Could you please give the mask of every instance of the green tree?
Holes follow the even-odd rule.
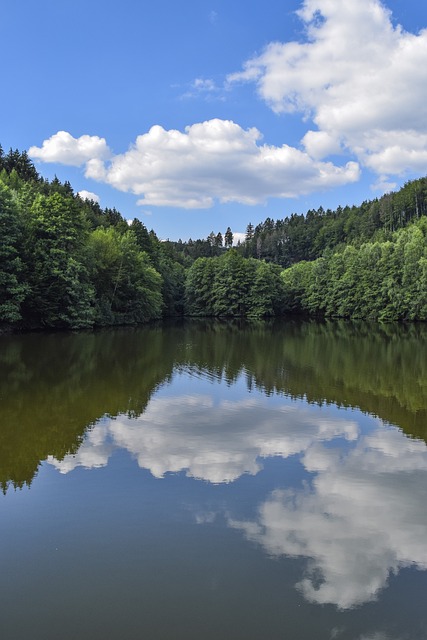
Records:
[[[139,250],[136,236],[130,229],[123,235],[114,227],[103,228],[101,227],[92,232],[89,242],[90,264],[90,270],[96,293],[96,324],[101,325],[143,323],[161,316],[162,308],[162,279],[159,273],[153,267],[147,254]]]
[[[255,276],[250,289],[250,306],[247,313],[250,316],[263,317],[280,315],[282,311],[283,299],[283,282],[280,276],[281,271],[279,266],[270,263],[258,262],[256,266]]]
[[[404,312],[405,319],[414,320],[419,319],[422,303],[422,292],[419,285],[422,278],[422,259],[427,256],[426,247],[426,239],[419,224],[415,224],[399,232],[405,236],[404,257],[402,277],[402,281]]]
[[[309,287],[312,280],[313,264],[305,261],[301,261],[289,268],[282,271],[281,276],[283,283],[283,308],[285,312],[292,313],[306,313],[310,311],[309,302]]]
[[[135,235],[139,249],[146,252],[147,254],[151,256],[153,252],[153,246],[152,239],[145,225],[141,221],[136,218],[135,217],[129,227],[129,229],[133,231]]]
[[[56,193],[46,196],[39,193],[36,197],[29,212],[28,229],[26,244],[26,260],[31,291],[26,301],[26,314],[31,326],[66,327],[79,328],[91,326],[93,321],[93,289],[89,281],[85,260],[85,247],[87,232],[85,221],[74,198]]]
[[[211,258],[199,257],[187,271],[185,283],[185,310],[188,315],[203,316],[210,316],[214,315],[213,294],[218,262],[218,258]]]
[[[159,258],[157,265],[157,269],[162,278],[162,314],[166,317],[182,316],[184,310],[185,280],[185,269],[181,264],[175,261],[169,256],[162,254]]]
[[[219,316],[246,316],[249,312],[251,303],[250,292],[256,269],[256,261],[252,259],[245,259],[238,253],[236,249],[230,249],[226,254],[217,259],[217,268],[213,284],[212,291],[214,315]]]
[[[223,237],[220,231],[216,236],[215,239],[215,246],[219,248],[221,248],[223,245]]]
[[[28,292],[28,285],[24,282],[23,271],[23,264],[19,253],[22,245],[23,235],[17,208],[13,201],[10,190],[0,181],[0,323],[13,324],[21,320],[21,305]]]
[[[233,234],[230,227],[227,227],[224,238],[224,244],[225,248],[231,248],[233,245]]]

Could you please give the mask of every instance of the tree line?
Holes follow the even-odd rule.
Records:
[[[80,199],[68,182],[49,181],[40,176],[25,152],[10,150],[7,154],[0,148],[0,329],[87,328],[112,325],[141,323],[160,318],[180,315],[209,316],[267,317],[293,313],[321,316],[383,320],[427,320],[427,177],[409,182],[399,191],[360,205],[324,211],[320,209],[274,221],[269,218],[255,227],[248,225],[245,240],[234,247],[231,226],[223,234],[211,232],[206,239],[163,242],[137,218],[129,224],[115,208],[101,208],[97,202]]]
[[[107,325],[141,323],[167,315],[182,313],[184,282],[184,266],[172,257],[170,247],[164,244],[136,218],[130,225],[116,209],[101,208],[97,202],[80,199],[68,182],[63,184],[56,178],[49,182],[40,177],[25,152],[11,151],[6,156],[0,148],[0,326],[24,329],[55,328],[88,328]]]
[[[287,311],[332,317],[353,318],[364,318],[378,320],[427,320],[427,217],[423,217],[412,224],[393,233],[388,240],[365,243],[359,246],[347,245],[343,250],[329,253],[311,262],[302,261],[283,271],[282,276],[286,293],[284,306]]]
[[[293,214],[283,219],[274,221],[270,217],[255,227],[251,224],[247,226],[245,240],[241,247],[243,255],[277,263],[286,268],[303,260],[308,261],[315,260],[329,251],[341,250],[348,244],[359,246],[364,243],[389,240],[394,232],[427,215],[427,178],[421,178],[407,183],[397,192],[384,195],[371,201],[365,201],[359,206],[339,207],[335,210],[325,209],[310,210],[304,215]]]

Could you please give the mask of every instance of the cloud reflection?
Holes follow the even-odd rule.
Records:
[[[314,442],[340,437],[352,441],[358,437],[358,427],[356,422],[329,416],[321,410],[289,404],[273,407],[266,402],[251,399],[239,402],[225,402],[215,405],[211,397],[188,395],[156,400],[150,403],[145,413],[136,420],[123,416],[95,425],[76,455],[68,455],[61,462],[51,457],[47,460],[64,474],[79,466],[87,468],[106,465],[115,447],[125,449],[135,456],[140,467],[147,469],[156,477],[161,478],[167,473],[185,471],[188,476],[214,483],[232,482],[244,474],[254,475],[262,468],[261,458],[272,456],[286,457],[307,451]]]
[[[313,444],[303,455],[302,461],[308,471],[315,472],[313,482],[303,490],[274,491],[260,507],[256,521],[243,521],[229,520],[229,525],[242,530],[247,538],[260,544],[272,556],[288,556],[309,558],[306,574],[297,586],[308,600],[320,604],[333,603],[343,610],[375,599],[378,593],[386,584],[390,574],[413,565],[427,570],[427,549],[424,535],[427,528],[427,515],[425,509],[427,497],[427,449],[425,443],[409,439],[396,429],[379,427],[372,435],[360,437],[355,447],[344,453],[319,442]]]
[[[48,459],[62,474],[79,467],[91,468],[106,465],[114,450],[120,447],[132,454],[140,466],[159,478],[168,473],[184,471],[188,476],[212,483],[232,482],[244,474],[256,474],[262,467],[262,459],[271,456],[287,457],[297,454],[310,477],[302,489],[274,490],[260,506],[256,519],[244,521],[228,516],[228,525],[243,532],[246,538],[260,545],[269,555],[307,558],[307,570],[297,586],[308,601],[320,604],[332,603],[342,609],[347,609],[375,599],[391,574],[411,565],[427,570],[427,548],[425,544],[427,489],[427,448],[424,442],[408,438],[396,428],[386,427],[379,421],[368,434],[362,434],[356,422],[346,413],[334,414],[328,409],[294,403],[272,404],[266,399],[251,398],[238,402],[215,402],[208,394],[153,399],[143,415],[137,419],[121,416],[116,419],[105,418],[93,427],[78,452],[59,461],[53,458]],[[215,520],[215,514],[210,512],[197,518],[198,524],[207,524]]]

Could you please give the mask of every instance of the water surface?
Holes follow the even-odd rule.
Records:
[[[0,338],[0,482],[3,488],[0,517],[0,637],[7,639],[181,639],[415,640],[427,638],[427,619],[424,602],[427,591],[427,368],[426,327],[332,322],[256,324],[191,322],[93,333],[7,336]]]

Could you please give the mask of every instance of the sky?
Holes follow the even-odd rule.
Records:
[[[197,239],[232,228],[235,239],[243,238],[247,225],[314,209],[359,204],[402,186],[407,180],[427,175],[427,5],[417,0],[321,0],[84,0],[1,0],[0,31],[3,54],[0,111],[0,143],[4,149],[26,149],[43,177],[70,181],[75,191],[99,201],[102,207],[116,207],[126,219],[138,218],[162,239]]]

